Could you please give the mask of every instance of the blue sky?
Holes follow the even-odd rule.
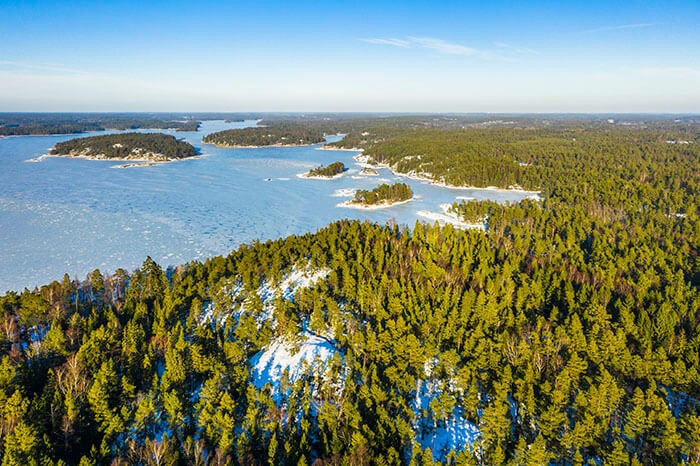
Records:
[[[619,2],[603,1],[569,2],[379,2],[163,2],[20,2],[0,0],[0,111],[376,111],[427,112],[700,112],[700,1]]]

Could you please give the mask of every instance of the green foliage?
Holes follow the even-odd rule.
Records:
[[[325,136],[324,131],[318,128],[289,124],[278,124],[270,127],[258,127],[226,130],[209,134],[203,138],[203,142],[225,147],[245,147],[284,146],[310,145],[325,142]]]
[[[354,198],[351,202],[364,205],[374,205],[382,203],[392,203],[404,201],[412,198],[413,194],[410,186],[404,183],[396,183],[392,185],[382,184],[371,190],[357,190]]]
[[[228,256],[190,263],[167,275],[150,257],[134,273],[92,274],[84,281],[65,279],[37,289],[0,296],[0,451],[6,464],[29,464],[37,457],[74,464],[134,463],[303,464],[433,464],[442,457],[455,464],[692,464],[700,461],[700,292],[697,144],[667,145],[665,137],[697,141],[696,136],[658,130],[602,130],[598,128],[431,130],[415,128],[424,120],[408,118],[385,132],[374,126],[366,134],[370,155],[403,171],[424,171],[447,182],[541,187],[545,200],[506,205],[480,201],[456,204],[453,209],[469,221],[486,220],[486,233],[418,223],[411,229],[341,220],[315,233],[242,246]],[[302,330],[327,339],[338,351],[321,370],[306,370],[297,380],[283,374],[278,392],[251,384],[250,357],[272,342],[301,340]],[[456,412],[481,430],[472,447],[450,453],[437,446],[421,449],[420,437],[449,422]],[[280,282],[293,268],[328,269],[327,278],[287,299],[278,296],[267,314],[257,288]],[[362,201],[411,197],[410,190],[386,186],[359,195]],[[437,393],[416,413],[418,391],[429,384]]]
[[[345,165],[341,162],[334,162],[325,167],[322,165],[316,168],[310,170],[308,173],[309,176],[315,176],[332,177],[341,173],[345,172]]]
[[[49,154],[72,156],[83,156],[99,158],[137,159],[162,160],[180,159],[196,155],[196,150],[191,144],[177,139],[173,136],[159,133],[118,133],[114,134],[79,138],[57,143],[51,150]]]
[[[165,114],[146,114],[64,113],[0,113],[0,136],[11,135],[41,135],[82,133],[89,131],[102,131],[106,129],[124,130],[141,128],[156,129],[175,129],[179,131],[197,131],[200,122],[187,115]],[[218,116],[201,115],[208,118],[218,118]]]
[[[407,131],[381,141],[364,146],[365,152],[374,162],[388,164],[403,173],[418,173],[452,185],[481,187],[494,186],[505,188],[519,186],[525,189],[541,191],[545,197],[557,199],[570,206],[585,204],[596,210],[599,216],[611,219],[622,219],[626,209],[658,209],[670,215],[690,213],[700,202],[700,177],[696,169],[700,155],[700,135],[689,133],[653,130],[551,129],[498,129],[481,130],[421,130]],[[684,140],[689,144],[672,144],[667,141]]]
[[[481,435],[471,451],[454,452],[462,460],[540,464],[550,459],[571,462],[591,460],[657,462],[662,458],[695,458],[700,377],[698,370],[700,301],[687,255],[688,241],[697,242],[696,217],[639,216],[645,229],[598,222],[584,208],[550,211],[533,201],[517,206],[488,205],[490,230],[487,234],[418,224],[410,231],[342,220],[315,234],[244,246],[229,256],[189,265],[167,281],[160,267],[149,259],[131,276],[128,290],[121,299],[71,304],[52,322],[44,345],[62,358],[44,360],[56,373],[55,381],[26,379],[23,361],[34,366],[41,356],[27,351],[11,359],[6,348],[0,373],[8,408],[2,454],[11,459],[43,454],[72,464],[82,458],[143,460],[169,454],[185,458],[200,450],[226,461],[266,458],[273,463],[339,459],[408,462],[412,455],[424,462],[448,452],[416,450],[412,406],[418,381],[426,378],[426,363],[434,360],[431,379],[441,384],[444,395],[431,401],[430,411],[417,414],[437,423],[449,418],[455,406],[480,427]],[[296,335],[302,326],[319,335],[331,335],[342,356],[330,361],[326,375],[309,373],[295,383],[284,382],[277,399],[251,385],[247,359],[276,335]],[[276,303],[275,320],[259,327],[255,300],[229,301],[229,306],[243,306],[240,316],[215,325],[202,319],[202,304],[236,283],[250,281],[249,290],[255,290],[266,277],[283,277],[294,264],[307,264],[312,250],[317,266],[333,270],[327,282]],[[1,297],[7,312],[24,315],[23,305],[37,307],[30,295],[47,300],[44,309],[65,301],[59,288],[46,287],[33,294]],[[79,317],[82,338],[71,344],[74,315]],[[100,286],[94,275],[81,286]],[[22,328],[47,319],[22,320]],[[634,243],[618,235],[637,233]],[[662,232],[667,243],[653,239]],[[678,401],[670,405],[669,389]],[[36,415],[20,416],[25,408]],[[640,325],[649,325],[648,337]],[[41,439],[50,438],[50,449]]]

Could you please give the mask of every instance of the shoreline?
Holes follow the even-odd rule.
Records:
[[[112,167],[113,168],[128,168],[126,165],[130,167],[137,166],[146,166],[145,164],[155,165],[188,160],[193,159],[200,159],[211,154],[200,154],[188,157],[181,158],[157,160],[145,158],[101,158],[89,156],[79,155],[51,154],[47,153],[37,157],[24,160],[25,162],[36,163],[41,162],[48,158],[78,159],[108,162],[129,162],[131,163]]]
[[[361,171],[360,169],[359,175],[364,176],[378,176],[380,175],[377,171],[372,168],[367,167],[363,167]]]
[[[192,131],[177,131],[180,129],[175,127],[171,128],[156,128],[144,127],[142,128],[127,128],[123,129],[111,128],[105,128],[101,130],[92,130],[74,133],[62,133],[40,134],[34,134],[0,135],[0,139],[4,138],[27,137],[47,137],[70,136],[81,136],[93,133],[105,133],[110,131],[117,132],[112,134],[129,132],[150,131],[156,131],[160,132],[165,131],[173,131],[181,133],[192,132],[198,132],[198,130]],[[96,137],[103,134],[95,134]],[[207,121],[217,121],[215,120],[204,120]]]
[[[424,210],[420,210],[415,213],[419,216],[431,220],[434,222],[436,221],[443,226],[447,224],[450,224],[457,228],[464,229],[479,229],[486,230],[485,224],[486,220],[484,220],[480,223],[470,223],[465,221],[457,214],[450,211],[452,205],[448,203],[444,203],[439,206],[443,213]]]
[[[451,185],[444,182],[435,180],[426,174],[406,173],[399,172],[393,167],[386,164],[373,164],[369,163],[369,155],[358,154],[352,158],[362,167],[376,169],[389,169],[393,175],[424,182],[441,187],[449,189],[466,190],[483,190],[501,192],[513,192],[534,195],[540,200],[541,191],[533,191],[525,190],[519,187],[513,186],[507,188],[503,188],[495,186],[480,187],[470,186],[461,186]]]
[[[361,204],[352,202],[352,200],[345,201],[337,204],[335,207],[347,208],[351,208],[361,210],[378,210],[392,207],[400,205],[406,204],[416,199],[416,197],[412,197],[406,200],[390,203],[384,202],[376,204]]]
[[[363,152],[364,150],[365,149],[355,148],[346,148],[330,147],[326,144],[315,149],[318,150],[327,150],[344,151],[359,152]]]
[[[323,144],[323,142],[314,143],[310,144],[281,144],[259,145],[233,145],[205,142],[203,138],[201,143],[212,145],[216,147],[225,148],[236,148],[255,149],[276,147],[280,148],[291,147],[307,147],[314,146],[319,144]]]
[[[313,175],[309,175],[307,171],[307,173],[300,173],[296,175],[299,178],[305,179],[328,180],[332,180],[341,178],[346,175],[349,171],[347,168],[344,172],[337,174],[333,176]]]

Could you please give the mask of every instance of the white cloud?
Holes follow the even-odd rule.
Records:
[[[388,45],[406,48],[420,48],[432,50],[442,54],[468,56],[479,56],[483,58],[488,57],[488,54],[479,50],[464,45],[448,42],[442,39],[426,37],[408,37],[405,39],[398,39],[394,38],[388,39],[379,38],[361,39],[364,42],[380,45]]]
[[[480,55],[483,53],[473,48],[458,44],[448,42],[441,39],[433,38],[425,38],[409,37],[409,41],[419,47],[433,50],[443,54],[471,56]]]
[[[380,45],[389,45],[407,48],[411,44],[407,41],[399,39],[390,39],[372,38],[370,39],[359,39],[365,42]]]

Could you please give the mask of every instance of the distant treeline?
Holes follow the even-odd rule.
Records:
[[[122,133],[71,139],[67,141],[58,143],[51,149],[50,154],[61,155],[75,155],[98,156],[106,158],[134,158],[139,155],[147,156],[149,153],[162,155],[166,159],[180,159],[196,155],[196,150],[191,144],[181,141],[170,135],[158,133]]]
[[[345,165],[341,162],[337,161],[327,166],[322,165],[316,168],[310,170],[308,174],[311,176],[323,176],[332,177],[341,173],[345,172]]]
[[[181,115],[167,114],[159,114],[155,115],[145,114],[41,114],[0,114],[0,135],[40,135],[81,133],[91,131],[141,129],[175,129],[179,131],[197,131],[201,121]]]
[[[25,135],[76,134],[90,131],[144,129],[174,129],[180,132],[197,131],[201,122],[207,120],[224,120],[228,122],[248,120],[256,120],[262,118],[262,114],[242,113],[0,113],[0,136]]]
[[[355,197],[352,202],[354,203],[372,205],[387,202],[391,203],[404,201],[410,199],[413,195],[411,187],[404,183],[396,183],[392,185],[382,184],[371,190],[356,190]]]
[[[303,145],[308,145],[321,143],[325,141],[325,134],[323,130],[318,128],[289,124],[282,124],[270,127],[260,127],[226,130],[210,134],[203,138],[203,142],[216,145],[233,147],[240,146]]]

